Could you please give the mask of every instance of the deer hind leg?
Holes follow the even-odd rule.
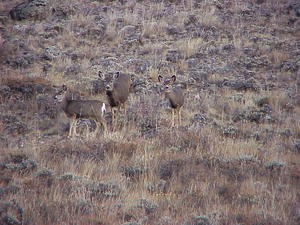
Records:
[[[181,108],[179,108],[178,111],[178,121],[180,127],[181,125]]]
[[[124,118],[127,119],[127,115],[126,104],[124,103],[122,103],[122,107],[124,111]]]
[[[104,133],[103,131],[104,135],[107,134],[107,125],[105,121],[102,121],[101,124],[103,125]]]
[[[114,108],[110,108],[112,109],[112,130],[114,130],[115,126],[115,109]]]
[[[176,110],[176,120],[175,118],[176,122],[176,126],[178,129],[179,125],[179,109],[178,108],[174,109]]]
[[[74,115],[71,119],[69,131],[69,135],[68,136],[69,138],[73,138],[74,128],[76,129],[76,122],[77,122],[76,118]],[[76,131],[75,129],[75,134],[76,132]]]
[[[175,125],[175,109],[172,108],[172,127],[176,126]]]
[[[93,137],[96,137],[99,130],[99,122],[97,121],[95,121],[96,125],[96,128],[94,132],[93,133]]]
[[[74,131],[73,131],[75,136],[78,136],[77,129],[77,127],[78,119],[75,119],[74,124],[74,129],[73,127]]]
[[[89,126],[90,125],[86,124],[86,138],[89,139],[90,135],[90,131]]]
[[[94,136],[95,138],[99,130],[101,125],[103,126],[103,133],[106,134],[107,132],[107,126],[105,121],[101,119],[97,121],[96,122],[96,129],[94,133]]]
[[[114,129],[114,132],[117,128],[118,121],[119,119],[120,109],[121,105],[120,105],[118,106],[117,106],[115,111],[114,114],[113,131]]]

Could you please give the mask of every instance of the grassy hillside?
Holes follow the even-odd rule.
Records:
[[[300,225],[300,71],[299,29],[300,3],[296,0],[247,0],[243,1],[227,0],[189,0],[185,1],[157,0],[100,1],[82,0],[34,0],[21,6],[17,0],[2,0],[0,6],[0,224],[47,225],[60,224],[121,225],[219,225],[223,224],[266,225]],[[80,120],[76,126],[80,135],[73,139],[68,138],[69,121],[52,98],[59,87],[64,84],[71,88],[74,98],[106,100],[105,86],[113,80],[113,74],[118,71],[133,74],[133,89],[127,104],[127,113],[120,111],[116,129],[112,129],[110,108],[105,116],[111,130],[105,135],[102,130],[94,137],[88,135],[95,127],[93,120]],[[158,75],[167,76],[177,74],[177,84],[183,87],[185,94],[185,103],[182,112],[182,126],[171,128],[172,113],[157,79]],[[100,70],[105,77],[97,77]]]

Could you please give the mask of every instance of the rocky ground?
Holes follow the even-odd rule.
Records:
[[[215,225],[223,224],[280,225],[285,224],[298,225],[300,221],[300,72],[299,28],[300,2],[296,0],[248,0],[244,1],[224,0],[208,1],[204,0],[170,1],[152,0],[112,1],[72,0],[32,0],[24,2],[16,0],[2,0],[0,6],[0,224],[41,224],[144,225],[149,224],[172,225]],[[133,89],[127,104],[127,114],[119,113],[118,128],[104,135],[102,131],[95,137],[86,136],[87,130],[92,130],[96,127],[92,120],[80,120],[78,126],[79,136],[75,139],[67,138],[69,122],[52,98],[58,87],[65,83],[73,92],[74,98],[106,100],[105,88],[117,71],[129,72],[133,77]],[[167,75],[177,74],[177,84],[183,87],[185,94],[185,103],[182,113],[182,125],[171,129],[171,112],[157,79],[158,75]],[[110,124],[111,114],[109,109],[106,118]],[[100,79],[99,70],[105,76]]]

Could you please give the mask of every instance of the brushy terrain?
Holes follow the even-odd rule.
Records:
[[[57,224],[126,225],[218,225],[222,224],[267,225],[300,224],[300,55],[300,2],[296,0],[188,0],[184,1],[158,0],[99,1],[85,0],[34,0],[18,5],[23,1],[11,0],[1,0],[0,6],[0,225],[49,225]],[[67,138],[69,121],[54,102],[53,95],[58,85],[66,84],[78,98],[106,100],[104,87],[118,70],[134,75],[133,89],[127,104],[127,113],[120,112],[117,123],[119,127],[105,135],[100,131],[96,137],[87,137],[88,129],[93,130],[95,126],[92,120],[79,120],[77,129],[81,135],[74,139]],[[158,74],[165,75],[177,74],[177,84],[183,86],[186,100],[182,113],[182,125],[171,129],[171,111],[157,80]],[[98,71],[102,71],[106,78],[98,78]],[[108,110],[106,118],[110,124],[111,114]]]

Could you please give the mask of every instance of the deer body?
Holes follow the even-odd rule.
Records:
[[[178,87],[172,87],[172,86],[176,79],[176,77],[174,74],[171,78],[167,78],[163,79],[163,77],[159,75],[158,80],[163,83],[165,93],[165,97],[169,100],[170,105],[172,109],[172,127],[176,126],[175,125],[175,113],[177,114],[178,120],[179,125],[181,125],[181,109],[184,103],[184,94],[182,88],[177,86]]]
[[[169,100],[170,104],[170,106],[174,109],[182,107],[184,103],[184,97],[182,89],[179,87],[174,87],[176,88],[172,88],[172,90],[168,91],[166,91],[165,95],[168,100]]]
[[[59,93],[63,96],[60,99],[60,106],[61,108],[65,113],[67,117],[71,118],[72,121],[70,126],[69,135],[69,136],[73,137],[74,133],[76,134],[76,123],[79,118],[94,119],[96,123],[96,128],[95,133],[96,135],[99,129],[99,124],[102,124],[104,128],[104,131],[106,131],[106,122],[104,118],[104,114],[106,110],[105,106],[106,107],[104,102],[96,100],[71,100],[67,98],[66,93],[66,88],[64,85],[62,93]],[[55,98],[58,99],[58,95],[56,95]]]
[[[112,87],[108,85],[107,85],[106,89],[106,93],[109,105],[111,106],[112,110],[112,121],[114,125],[115,115],[115,108],[119,109],[122,105],[125,109],[125,102],[127,101],[130,91],[131,83],[131,79],[129,74],[119,73],[117,73],[117,76],[112,85]]]

